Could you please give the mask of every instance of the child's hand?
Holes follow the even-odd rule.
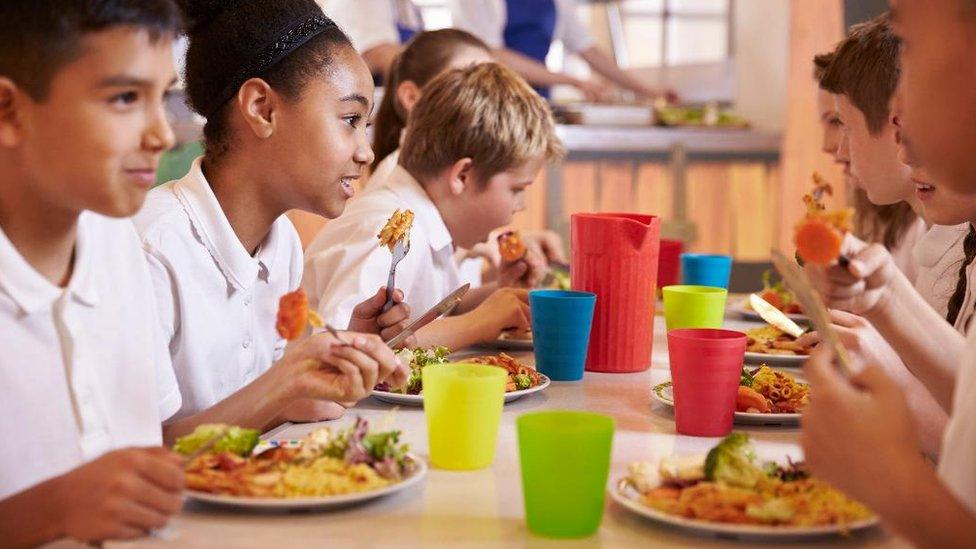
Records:
[[[279,416],[277,423],[291,422],[300,423],[306,423],[330,420],[341,418],[344,414],[346,408],[339,403],[330,401],[307,399],[298,399],[289,404]]]
[[[403,302],[404,298],[403,292],[398,289],[394,290],[393,299],[394,306],[384,313],[382,309],[386,301],[386,287],[381,287],[374,296],[356,306],[353,310],[348,329],[349,331],[373,334],[378,334],[384,341],[388,341],[402,332],[409,323],[411,311],[409,305]],[[402,346],[411,347],[416,345],[416,336],[409,336]]]
[[[514,329],[520,331],[525,331],[531,329],[531,313],[528,298],[528,291],[524,289],[502,288],[492,293],[476,308],[468,314],[474,319],[478,326],[479,341],[485,342],[496,340],[505,329]]]
[[[568,262],[565,256],[563,238],[557,233],[550,230],[541,230],[537,231],[524,231],[522,234],[522,239],[528,249],[534,251],[540,256],[544,258],[547,264],[553,262],[567,264]]]
[[[849,260],[849,264],[845,267],[837,263],[826,268],[808,264],[804,266],[814,285],[826,301],[829,307],[845,310],[860,315],[864,315],[886,300],[892,290],[891,286],[899,271],[887,249],[879,244],[868,244],[848,234],[841,251]]]
[[[901,387],[876,366],[868,366],[849,381],[833,366],[831,352],[823,348],[814,352],[804,369],[804,373],[811,385],[811,398],[803,413],[801,440],[806,460],[813,472],[827,480],[843,491],[871,506],[876,505],[893,484],[893,479],[879,478],[879,472],[893,472],[911,466],[911,461],[921,461],[916,427]]]
[[[51,503],[58,508],[57,515],[63,523],[60,530],[66,536],[85,542],[142,537],[150,531],[165,526],[171,516],[180,511],[185,477],[182,467],[183,458],[163,448],[131,448],[110,452],[56,479],[56,496]]]
[[[907,376],[914,377],[906,368],[894,349],[885,341],[883,337],[869,321],[863,317],[836,309],[831,309],[830,314],[832,326],[842,345],[846,348],[857,365],[863,367],[869,365],[879,366],[888,374],[900,382],[905,381]],[[809,347],[820,342],[820,335],[816,332],[808,332],[796,340],[798,344]]]
[[[276,384],[284,389],[289,400],[302,398],[340,402],[354,402],[368,396],[377,383],[387,380],[392,384],[405,382],[408,370],[378,336],[370,334],[347,333],[342,334],[344,345],[328,333],[318,333],[302,340],[289,349],[281,360],[271,368],[280,379]]]
[[[499,268],[498,286],[502,288],[508,287],[515,288],[532,288],[540,284],[548,271],[547,263],[541,255],[532,249],[528,249],[522,259],[510,263],[502,262]]]

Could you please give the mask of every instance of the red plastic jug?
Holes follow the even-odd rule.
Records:
[[[594,292],[597,296],[585,370],[601,372],[640,372],[650,367],[652,347],[660,234],[660,218],[651,215],[624,213],[606,213],[594,214],[579,213],[571,215],[571,283],[574,290]]]

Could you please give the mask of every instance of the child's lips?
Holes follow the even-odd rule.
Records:
[[[155,182],[156,176],[156,172],[155,168],[141,168],[137,169],[126,169],[125,172],[130,178],[134,182],[139,185],[148,188],[152,186]]]
[[[353,177],[344,177],[340,179],[340,186],[345,194],[347,198],[352,198],[355,194],[355,189],[353,186],[353,181],[358,180],[359,176]]]
[[[935,190],[934,186],[923,182],[917,181],[913,181],[915,185],[916,194],[919,198],[924,200],[930,198],[934,194]]]

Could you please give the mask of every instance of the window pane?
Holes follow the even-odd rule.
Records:
[[[728,38],[728,29],[725,20],[715,20],[683,19],[676,16],[668,20],[667,59],[669,65],[709,62],[724,60],[727,56]]]
[[[670,0],[669,7],[671,11],[678,14],[683,13],[694,13],[699,14],[703,13],[710,14],[724,14],[728,12],[728,0]]]
[[[661,49],[662,39],[662,18],[658,16],[628,16],[624,21],[624,32],[629,60],[629,68],[661,66],[662,62],[662,53]]]
[[[625,13],[662,13],[664,5],[664,0],[624,0],[621,4]]]

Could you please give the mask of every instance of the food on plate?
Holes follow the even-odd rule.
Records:
[[[409,234],[414,218],[414,214],[410,209],[404,210],[397,209],[391,216],[380,232],[377,236],[380,241],[380,245],[388,247],[392,252],[397,243],[402,240],[405,243],[409,241]]]
[[[762,276],[763,288],[759,295],[764,300],[785,314],[803,314],[802,308],[792,292],[786,288],[781,280],[774,282],[772,280],[772,270],[765,270]],[[753,309],[746,299],[744,306],[748,309]]]
[[[186,485],[189,490],[243,497],[268,497],[275,498],[320,497],[375,490],[401,481],[415,470],[416,465],[407,455],[407,446],[399,442],[400,431],[370,432],[367,421],[361,417],[351,426],[334,432],[327,426],[310,433],[297,448],[276,447],[251,455],[254,445],[244,454],[234,451],[214,449],[191,460],[186,467]],[[198,440],[204,436],[196,432],[178,440],[174,449],[187,444],[184,439]]]
[[[376,390],[394,393],[416,395],[422,392],[422,368],[429,364],[448,363],[447,356],[451,353],[451,349],[441,346],[428,349],[419,348],[411,349],[402,349],[396,352],[401,360],[408,363],[410,370],[408,380],[405,386],[398,388],[391,387],[385,382],[375,386]]]
[[[324,326],[324,321],[315,311],[310,309],[307,296],[301,288],[280,297],[276,323],[276,329],[279,335],[290,342],[299,338],[305,331],[307,326],[320,327]]]
[[[703,456],[683,458],[678,467],[673,458],[662,460],[656,476],[652,465],[645,462],[631,464],[626,482],[637,491],[643,504],[667,514],[710,522],[763,525],[773,527],[841,526],[871,518],[873,513],[862,504],[849,498],[825,482],[810,475],[801,463],[788,462],[785,467],[774,463],[758,464],[748,435],[733,432]]]
[[[407,384],[401,388],[392,388],[384,382],[376,386],[375,390],[401,394],[417,395],[422,394],[422,368],[430,364],[447,363],[450,350],[444,347],[437,347],[429,349],[402,350],[398,352],[402,360],[409,361],[410,373]],[[542,376],[532,368],[525,365],[505,353],[499,355],[474,357],[463,361],[465,363],[482,364],[502,367],[508,371],[508,380],[506,392],[528,389],[540,385],[543,381]]]
[[[541,384],[543,380],[540,374],[534,369],[524,365],[512,357],[504,353],[500,353],[499,355],[478,357],[465,360],[466,363],[474,363],[502,367],[508,372],[508,379],[506,387],[506,392],[528,389]]]
[[[497,240],[499,250],[502,260],[509,263],[521,260],[527,254],[527,248],[518,231],[509,231],[498,235]]]
[[[804,196],[804,201],[807,206],[807,214],[796,224],[794,232],[794,240],[799,258],[805,262],[825,266],[837,261],[840,257],[844,235],[852,230],[853,209],[849,208],[831,212],[827,212],[822,200],[823,193],[832,194],[831,186],[814,172],[815,187],[812,193]]]
[[[786,373],[773,370],[765,365],[751,371],[743,369],[740,379],[740,383],[736,400],[736,411],[748,413],[799,413],[809,400],[809,385],[798,381],[792,376]]]
[[[713,103],[698,107],[683,107],[669,106],[665,103],[655,104],[655,118],[657,125],[669,127],[676,126],[722,127],[747,128],[751,125],[747,119],[726,109],[722,109]]]
[[[184,455],[190,455],[209,443],[215,437],[223,433],[222,437],[212,445],[210,451],[216,453],[228,452],[240,456],[249,456],[259,441],[259,434],[257,430],[219,424],[200,424],[191,434],[178,438],[173,447],[174,452]]]
[[[746,330],[747,340],[746,352],[776,355],[797,356],[806,356],[810,354],[812,347],[798,343],[796,338],[771,325]]]

